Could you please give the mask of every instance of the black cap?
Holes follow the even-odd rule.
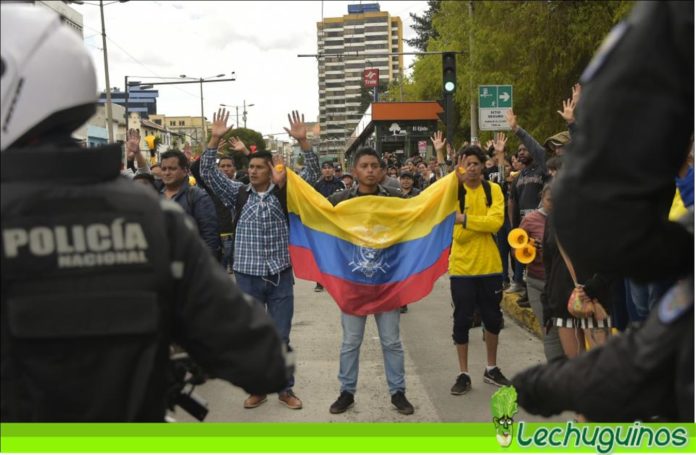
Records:
[[[405,178],[409,178],[413,180],[414,180],[414,175],[410,172],[402,172],[399,177],[402,178],[407,177]]]

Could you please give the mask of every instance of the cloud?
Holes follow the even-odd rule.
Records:
[[[255,104],[248,109],[248,126],[265,134],[282,132],[287,123],[286,113],[294,108],[305,113],[307,119],[316,119],[318,115],[318,71],[316,59],[298,58],[298,54],[316,54],[316,23],[322,20],[322,2],[308,1],[264,2],[210,2],[194,1],[141,2],[113,3],[104,8],[108,40],[110,84],[120,86],[125,76],[145,76],[176,77],[182,73],[195,78],[235,71],[237,81],[203,84],[205,115],[209,118],[220,103],[236,105]],[[167,115],[200,115],[200,85],[159,86],[158,112]],[[85,36],[96,35],[87,40],[95,62],[99,86],[104,87],[103,53],[93,46],[101,47],[101,24],[99,8],[85,4],[72,6],[84,15]],[[381,9],[401,17],[404,25],[404,38],[413,37],[408,12],[422,13],[427,7],[427,1],[381,1]],[[323,3],[324,18],[347,15],[347,1],[327,1]],[[407,67],[414,57],[405,55],[404,63]]]

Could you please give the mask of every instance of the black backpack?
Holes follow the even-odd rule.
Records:
[[[489,181],[483,179],[482,184],[486,199],[486,204],[489,208],[492,204],[492,199],[491,186]],[[466,188],[463,184],[459,184],[458,191],[458,197],[460,212],[464,214],[464,208],[466,192]]]

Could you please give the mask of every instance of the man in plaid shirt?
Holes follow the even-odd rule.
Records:
[[[259,152],[249,154],[249,186],[229,179],[217,168],[215,163],[218,146],[221,139],[228,131],[227,122],[230,114],[222,108],[213,117],[211,136],[208,146],[201,158],[200,170],[202,178],[228,208],[240,210],[236,229],[233,267],[237,284],[245,292],[264,304],[282,338],[290,351],[289,338],[294,306],[293,286],[294,282],[288,248],[289,235],[287,217],[278,197],[271,153]],[[292,117],[288,115],[290,129],[285,128],[289,135],[297,140],[304,154],[305,167],[299,175],[312,184],[319,177],[319,159],[308,142],[304,116],[293,110]],[[292,392],[295,377],[291,377],[285,390],[279,394],[279,399],[292,409],[300,409],[303,402]],[[267,400],[265,395],[251,395],[244,402],[244,408],[256,408]],[[242,208],[235,207],[240,191],[248,191],[248,199]]]

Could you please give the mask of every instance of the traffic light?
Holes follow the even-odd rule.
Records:
[[[456,60],[455,53],[451,52],[446,52],[442,54],[443,87],[444,93],[447,94],[454,93],[456,89]]]
[[[454,128],[455,124],[454,115],[455,106],[454,101],[454,96],[456,89],[456,54],[453,52],[443,52],[442,57],[443,85],[443,101],[438,103],[443,107],[443,112],[438,115],[446,127],[446,139],[452,144],[454,133]]]

